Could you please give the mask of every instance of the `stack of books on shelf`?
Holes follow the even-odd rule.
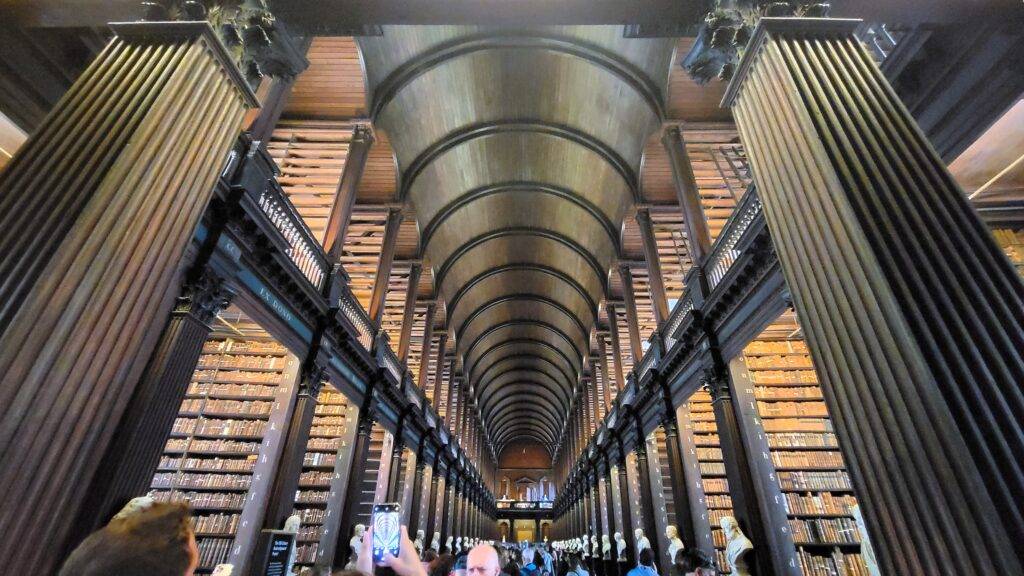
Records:
[[[758,413],[766,433],[779,484],[784,496],[790,526],[803,572],[809,576],[857,576],[867,573],[858,553],[860,540],[850,509],[856,502],[829,416],[806,343],[797,337],[777,338],[752,341],[743,352],[753,381]],[[781,332],[769,330],[766,335]]]
[[[193,520],[200,556],[199,572],[209,572],[216,565],[228,561],[239,519],[245,507],[263,437],[286,362],[287,349],[275,342],[216,338],[206,341],[199,363],[181,406],[158,469],[151,483],[153,496],[159,500],[188,502],[194,511]]]
[[[339,448],[348,426],[354,426],[356,422],[349,422],[346,417],[347,405],[345,397],[328,386],[321,391],[318,398],[303,461],[303,468],[295,501],[294,513],[300,516],[302,525],[297,537],[295,570],[314,565],[323,532],[323,526],[329,504],[330,486],[333,476]],[[341,514],[339,509],[332,514]]]
[[[689,400],[690,419],[693,427],[694,438],[709,515],[712,533],[712,539],[715,546],[719,570],[726,574],[732,571],[725,557],[726,538],[720,527],[721,517],[733,516],[732,503],[716,424],[709,394],[704,391],[696,391]]]

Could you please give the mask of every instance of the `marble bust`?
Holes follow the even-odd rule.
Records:
[[[591,554],[596,558],[600,555],[600,548],[597,535],[592,535],[591,537],[590,544]]]
[[[422,530],[417,530],[415,539],[414,540],[414,546],[418,552],[422,554],[425,535],[425,532]]]
[[[670,564],[675,562],[675,558],[678,551],[683,549],[684,545],[681,539],[679,538],[676,526],[670,525],[665,528],[665,535],[669,542],[668,553]]]
[[[730,516],[721,518],[720,525],[725,535],[727,544],[726,545],[725,555],[734,576],[750,576],[750,572],[746,557],[753,548],[751,541],[744,535],[740,528],[736,519]]]
[[[601,550],[602,560],[611,560],[611,544],[609,536],[606,534],[602,536]]]
[[[644,533],[643,529],[638,528],[634,530],[634,535],[636,543],[637,554],[639,554],[642,550],[652,548],[649,540]]]
[[[361,524],[356,524],[354,527],[354,532],[352,537],[349,542],[351,556],[353,559],[357,558],[361,545],[362,539],[366,529],[365,525]]]
[[[617,556],[617,562],[627,562],[627,543],[620,532],[615,532],[614,536],[616,544]]]
[[[431,548],[440,553],[440,532],[434,532],[432,536]]]

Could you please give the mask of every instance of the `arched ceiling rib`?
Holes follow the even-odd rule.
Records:
[[[625,217],[638,198],[637,173],[645,140],[660,126],[674,41],[666,39],[629,39],[617,26],[545,27],[517,30],[448,26],[386,26],[381,36],[360,39],[375,125],[389,136],[401,171],[399,197],[413,205],[421,232],[422,260],[434,272],[436,296],[444,301],[464,370],[477,394],[485,427],[498,450],[513,440],[531,439],[551,450],[563,429],[601,300],[606,293],[608,272],[620,255],[619,236]]]

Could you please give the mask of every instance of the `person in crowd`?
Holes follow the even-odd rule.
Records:
[[[403,525],[400,529],[400,538],[399,555],[396,557],[389,554],[384,555],[383,563],[393,570],[397,576],[428,576],[427,572],[422,563],[412,541],[409,537],[407,527]],[[372,556],[372,527],[364,533],[356,566],[356,570],[366,575],[374,575],[374,568]]]
[[[467,556],[467,576],[499,576],[501,571],[500,562],[497,551],[494,547],[488,544],[479,544],[470,550]]]
[[[436,560],[431,565],[428,571],[429,576],[449,576],[452,572],[456,558],[450,554],[446,553],[438,556]]]
[[[529,547],[523,551],[523,565],[519,572],[520,576],[539,576],[540,568],[540,559],[535,548]]]
[[[103,528],[87,537],[70,555],[59,572],[59,576],[192,576],[199,563],[199,554],[190,518],[190,510],[186,504],[154,502],[150,499],[135,499]]]
[[[627,576],[658,576],[655,567],[654,569],[655,561],[654,552],[649,548],[643,548],[638,555],[638,565],[632,569],[627,574]]]
[[[586,568],[579,553],[573,552],[568,555],[567,560],[567,569],[566,576],[589,576],[589,573]]]
[[[677,551],[671,571],[671,576],[714,576],[718,573],[712,561],[705,552],[699,549],[692,548],[690,549],[681,549]]]
[[[421,553],[421,561],[429,575],[431,564],[436,561],[439,555],[435,550],[428,548]]]

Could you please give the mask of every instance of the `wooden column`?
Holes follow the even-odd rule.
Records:
[[[88,535],[101,527],[133,497],[144,495],[148,491],[182,399],[195,370],[205,342],[211,331],[209,323],[228,303],[232,295],[223,282],[207,272],[184,286],[151,358],[95,475],[91,487],[85,487],[87,496],[73,530],[64,544],[62,558],[68,554]]]
[[[436,311],[436,304],[431,302],[428,306],[425,319],[424,332],[420,358],[421,358],[417,377],[417,385],[421,391],[425,392],[429,371],[429,362],[432,349],[432,345],[435,315]]]
[[[683,213],[685,230],[692,262],[696,265],[700,264],[711,249],[711,237],[701,203],[700,192],[695,179],[691,163],[679,126],[669,126],[663,133],[662,142],[669,156],[679,205]]]
[[[643,351],[641,338],[639,328],[639,323],[632,277],[631,270],[627,264],[620,264],[619,269],[623,290],[624,304],[629,334],[630,345],[634,368],[639,364],[643,356]]]
[[[380,260],[377,267],[368,315],[375,325],[379,327],[383,316],[385,301],[387,294],[398,234],[403,217],[401,211],[397,209],[391,209],[388,214],[382,244]]]
[[[254,97],[207,23],[118,25],[115,36],[0,174],[0,475],[5,490],[0,495],[0,533],[21,535],[0,542],[7,572],[50,573],[56,571],[61,548],[81,509],[90,484],[160,339],[179,290],[184,255],[247,108],[257,105]]]
[[[443,509],[441,505],[445,488],[444,483],[444,478],[439,473],[437,461],[435,462],[429,490],[429,496],[425,528],[424,528],[428,541],[432,540],[434,531],[440,532],[440,524],[439,519],[443,513]],[[435,458],[440,458],[440,456],[435,456]],[[440,549],[436,551],[440,554]]]
[[[609,301],[606,305],[606,310],[609,322],[609,331],[612,348],[612,355],[614,372],[613,372],[616,390],[621,391],[625,385],[625,377],[621,352],[621,345],[615,305]]]
[[[725,370],[706,369],[703,378],[703,383],[710,393],[734,512],[741,528],[754,545],[754,551],[746,556],[755,573],[779,576],[798,576],[802,573],[796,558],[796,552],[782,497],[768,450],[767,440],[757,414],[752,387],[742,400],[734,395],[737,387]]]
[[[673,471],[673,489],[680,485],[684,488],[682,497],[685,498],[686,508],[682,508],[678,503],[678,491],[673,493],[677,503],[676,507],[677,521],[680,525],[685,546],[701,548],[710,558],[715,558],[715,549],[711,533],[711,525],[695,442],[688,403],[684,402],[676,410],[677,434],[683,472],[678,477]],[[690,525],[692,542],[688,540],[685,525]]]
[[[439,340],[435,364],[434,382],[433,393],[431,399],[431,403],[436,413],[439,413],[441,396],[448,387],[443,381],[444,364],[448,334],[444,330],[439,336]]]
[[[396,502],[400,501],[402,496],[400,492],[402,473],[403,472],[402,465],[405,458],[405,449],[403,436],[405,421],[408,418],[407,411],[403,409],[398,415],[396,431],[393,438],[391,461],[387,482],[387,487],[385,501],[390,502]]]
[[[642,527],[650,543],[656,559],[661,560],[663,559],[660,553],[660,540],[655,515],[656,513],[651,492],[652,488],[646,438],[643,432],[641,421],[637,415],[636,425],[638,438],[634,450],[637,461],[637,475],[638,479],[637,490],[640,498]]]
[[[333,560],[333,568],[338,569],[344,567],[349,559],[350,553],[348,543],[355,526],[367,461],[371,445],[371,437],[375,416],[372,406],[373,387],[367,393],[367,398],[360,412],[357,424],[357,432],[353,449],[352,466],[344,500],[344,511],[336,537],[336,548]]]
[[[645,257],[647,263],[652,302],[652,307],[658,328],[668,319],[669,312],[655,233],[649,209],[644,207],[637,210],[636,218],[640,231]]]
[[[359,411],[353,404],[346,407],[346,430],[339,444],[332,477],[328,502],[325,512],[320,542],[318,546],[315,563],[318,568],[329,571],[333,565],[338,544],[344,537],[342,530],[344,512],[347,506],[350,481],[357,481],[353,472],[355,462],[359,416]]]
[[[420,529],[422,491],[426,464],[423,459],[423,450],[421,445],[416,458],[412,481],[409,511],[408,529],[411,532],[410,537],[415,539],[415,531]],[[424,542],[424,547],[428,544]]]
[[[456,478],[452,463],[449,463],[447,473],[443,504],[442,509],[444,511],[440,519],[441,534],[443,547],[449,537],[453,536],[453,526]]]
[[[372,131],[368,126],[357,125],[353,130],[340,181],[335,193],[326,228],[323,244],[330,261],[334,263],[340,262],[347,230],[350,221],[358,190],[369,152],[374,142]]]
[[[673,405],[670,387],[668,381],[661,381],[663,408],[662,424],[666,437],[666,455],[668,462],[676,523],[681,539],[686,547],[698,547],[713,555],[714,550],[713,543],[708,549],[704,542],[710,543],[710,526],[707,515],[707,506],[704,500],[701,477],[691,433],[686,453],[682,445],[677,411]],[[692,500],[690,490],[693,485],[701,488],[699,500]],[[684,452],[690,461],[690,467],[684,463]]]
[[[1024,454],[1024,288],[1018,275],[868,53],[853,36],[858,21],[763,19],[724,102],[732,108],[755,174],[759,197],[810,349],[883,573],[972,574],[1024,574],[1024,466],[1019,455]]]
[[[414,261],[411,265],[405,298],[398,345],[396,353],[399,359],[402,363],[406,363],[408,356],[411,343],[411,338],[413,326],[415,322],[415,312],[419,282],[422,271],[422,264]]]
[[[295,406],[290,421],[286,424],[285,447],[278,467],[274,472],[275,478],[273,482],[263,527],[269,529],[281,529],[294,508],[295,496],[297,491],[318,397],[323,385],[325,373],[322,367],[312,364],[304,368],[301,377]]]
[[[623,537],[627,543],[627,547],[625,563],[631,567],[635,565],[636,557],[636,544],[633,533],[633,525],[631,509],[632,503],[629,494],[628,482],[626,464],[627,466],[626,455],[621,438],[617,438],[618,447],[620,458],[620,463],[617,469],[619,488],[619,500],[622,512],[622,521],[620,529]],[[623,560],[619,558],[620,563]]]

